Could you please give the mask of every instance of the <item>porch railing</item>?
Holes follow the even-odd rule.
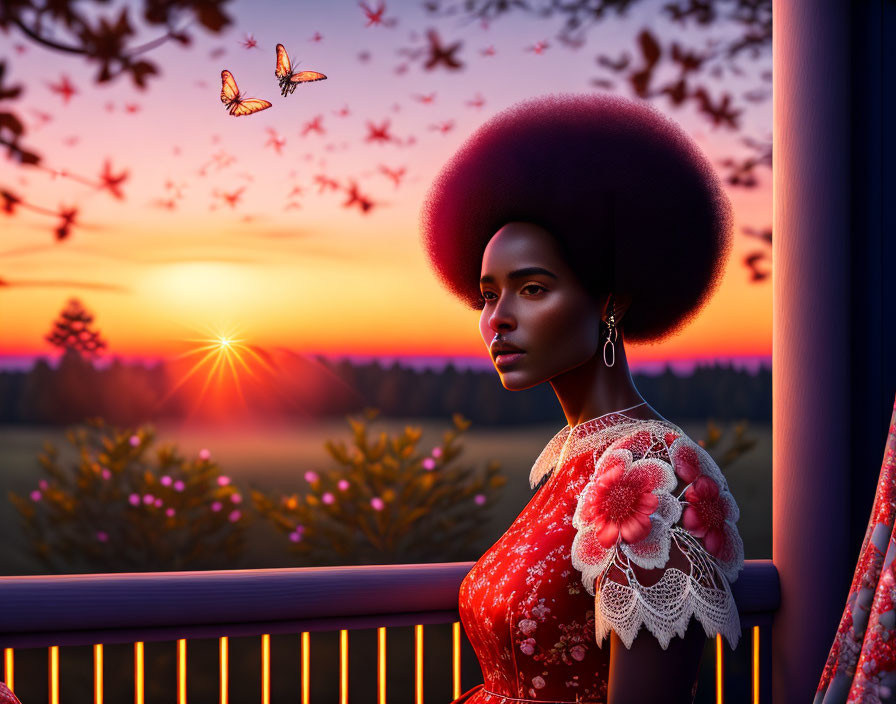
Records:
[[[386,627],[414,625],[414,702],[423,703],[423,625],[452,623],[452,689],[428,700],[446,702],[460,694],[460,650],[462,637],[457,608],[459,586],[473,562],[429,564],[184,572],[0,577],[0,647],[4,654],[4,679],[15,688],[15,648],[48,648],[49,704],[59,704],[59,647],[94,645],[94,703],[103,704],[103,644],[134,643],[134,702],[143,702],[143,643],[149,641],[178,641],[177,702],[186,704],[186,639],[218,637],[220,648],[220,703],[227,704],[228,636],[261,636],[261,703],[270,702],[270,634],[302,634],[301,702],[309,703],[309,633],[313,631],[340,631],[339,702],[348,702],[348,631],[377,628],[377,701],[385,702]],[[771,624],[780,602],[779,574],[770,560],[748,560],[733,590],[741,618],[744,638],[751,638],[751,691],[747,702],[771,702]],[[721,635],[716,638],[716,702],[722,702],[725,667]]]

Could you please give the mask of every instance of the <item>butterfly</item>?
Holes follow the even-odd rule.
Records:
[[[295,89],[300,83],[317,81],[326,79],[327,75],[314,71],[307,71],[295,72],[295,68],[290,64],[290,60],[287,52],[284,46],[278,43],[276,46],[276,60],[275,75],[279,80],[279,84],[281,88],[281,93],[284,97],[289,93],[293,93]]]
[[[272,103],[266,100],[253,98],[242,98],[240,94],[235,80],[231,72],[225,69],[221,73],[222,81],[221,100],[225,105],[230,115],[239,116],[248,115],[272,107]]]

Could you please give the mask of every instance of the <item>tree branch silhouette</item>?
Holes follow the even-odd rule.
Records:
[[[233,21],[223,8],[231,0],[142,0],[142,19],[149,25],[164,25],[168,30],[161,36],[139,44],[133,43],[136,32],[130,20],[131,6],[99,15],[101,7],[107,4],[104,0],[46,0],[40,3],[29,0],[0,0],[0,31],[6,34],[15,29],[33,43],[60,53],[82,57],[89,62],[99,63],[99,70],[94,79],[95,83],[106,83],[128,73],[138,90],[145,90],[151,77],[160,74],[155,63],[137,58],[172,39],[187,47],[192,41],[187,28],[196,22],[211,33],[219,33]],[[5,148],[9,158],[22,166],[39,167],[43,156],[22,143],[28,134],[25,123],[13,109],[0,109],[0,148]],[[7,188],[0,187],[2,198],[0,209],[11,216],[18,205],[63,219],[55,233],[58,240],[68,237],[77,212],[76,208],[54,212],[26,204],[24,199]],[[107,190],[116,198],[124,198],[119,187],[128,173],[112,174],[108,164],[98,183],[62,172],[58,173],[103,190]],[[0,62],[0,103],[19,100],[23,93],[22,84],[4,85],[7,60]],[[183,14],[193,15],[179,30],[175,28]]]

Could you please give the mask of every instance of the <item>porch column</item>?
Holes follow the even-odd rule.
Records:
[[[773,556],[781,581],[781,606],[773,624],[774,702],[811,702],[841,614],[871,508],[896,388],[896,191],[894,181],[894,139],[883,126],[896,124],[893,38],[896,34],[896,5],[886,0],[846,3],[839,0],[776,0],[773,4],[774,203],[773,208]]]

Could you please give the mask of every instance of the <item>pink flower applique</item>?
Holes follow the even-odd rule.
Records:
[[[699,539],[705,549],[714,559],[729,582],[735,581],[743,563],[743,543],[735,525],[739,518],[739,509],[729,489],[723,474],[707,451],[688,438],[681,436],[670,447],[669,453],[676,475],[689,484],[682,497],[687,504],[682,513],[682,526],[693,536]]]
[[[590,594],[594,595],[594,580],[606,570],[618,549],[635,564],[647,569],[663,567],[669,559],[672,526],[681,516],[681,503],[670,494],[677,482],[671,465],[660,458],[647,457],[635,461],[631,450],[618,447],[629,439],[624,437],[612,445],[597,459],[593,475],[580,495],[573,519],[573,526],[577,529],[572,548],[572,565],[583,574],[583,583]]]

